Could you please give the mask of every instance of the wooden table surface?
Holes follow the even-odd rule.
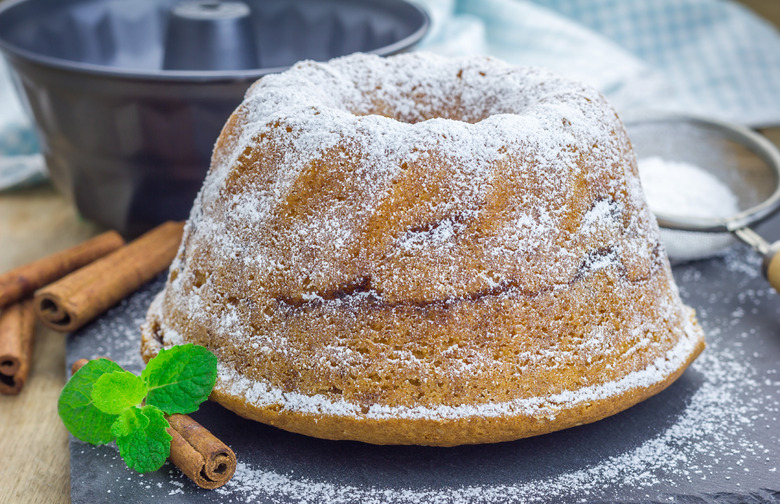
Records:
[[[25,387],[18,396],[0,396],[0,474],[0,503],[70,503],[68,437],[56,411],[57,398],[65,381],[65,337],[38,324],[31,372]],[[97,233],[99,228],[80,219],[72,205],[48,185],[0,194],[0,271],[4,271],[80,242]]]
[[[70,502],[68,436],[57,415],[56,408],[57,399],[66,379],[64,336],[45,328],[39,324],[36,331],[36,343],[30,376],[21,395],[14,397],[0,396],[0,503],[37,503],[54,504]],[[99,227],[80,218],[71,204],[49,185],[29,189],[0,193],[0,272],[78,243],[102,231]],[[780,26],[780,1],[742,0],[745,4]],[[762,131],[780,147],[780,127]]]

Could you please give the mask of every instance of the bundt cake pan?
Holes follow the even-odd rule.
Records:
[[[422,38],[429,26],[428,16],[420,8],[400,0],[247,0],[243,3],[206,0],[184,3],[179,0],[24,0],[4,2],[0,7],[0,47],[14,71],[15,82],[35,122],[50,174],[57,188],[72,197],[81,215],[132,236],[166,219],[185,219],[207,170],[213,145],[231,111],[239,104],[249,84],[264,74],[277,72],[302,59],[324,60],[358,51],[386,55],[406,50]]]

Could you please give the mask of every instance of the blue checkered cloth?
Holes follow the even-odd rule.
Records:
[[[780,35],[773,27],[745,8],[728,0],[415,0],[432,15],[432,30],[418,48],[451,55],[488,54],[518,64],[545,66],[594,85],[604,93],[621,113],[650,109],[674,110],[726,120],[756,127],[780,125]],[[37,150],[29,120],[23,114],[12,89],[4,62],[0,58],[0,190],[42,180],[44,171],[43,161]]]
[[[682,105],[707,114],[754,126],[780,125],[780,36],[775,28],[741,5],[723,1],[701,0],[552,0],[544,3],[547,7],[613,41],[634,55],[663,72],[672,84]]]
[[[543,65],[592,84],[606,94],[621,112],[637,109],[661,109],[682,111],[757,127],[780,125],[780,35],[775,28],[739,4],[724,0],[417,0],[431,11],[434,28],[423,44],[424,48],[448,54],[489,54],[520,64]]]
[[[7,66],[4,60],[0,57],[0,191],[32,185],[47,179],[43,156],[40,153],[38,142],[30,121],[25,114],[14,91]]]

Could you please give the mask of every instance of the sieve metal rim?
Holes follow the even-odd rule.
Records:
[[[660,227],[684,231],[716,233],[733,232],[764,220],[772,215],[780,209],[780,152],[768,139],[744,126],[720,120],[695,115],[665,112],[648,112],[624,118],[624,124],[630,132],[630,127],[655,123],[687,123],[697,127],[715,130],[723,134],[725,138],[742,144],[764,161],[777,177],[778,183],[769,197],[761,202],[732,216],[724,218],[705,218],[676,216],[660,213],[654,213]]]

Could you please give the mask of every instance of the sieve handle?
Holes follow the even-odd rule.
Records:
[[[771,245],[769,251],[764,255],[763,266],[763,272],[770,284],[776,291],[780,292],[780,240]]]
[[[758,233],[747,227],[733,230],[733,234],[741,240],[749,245],[763,256],[762,272],[773,288],[780,294],[780,240],[770,244],[762,237]]]

